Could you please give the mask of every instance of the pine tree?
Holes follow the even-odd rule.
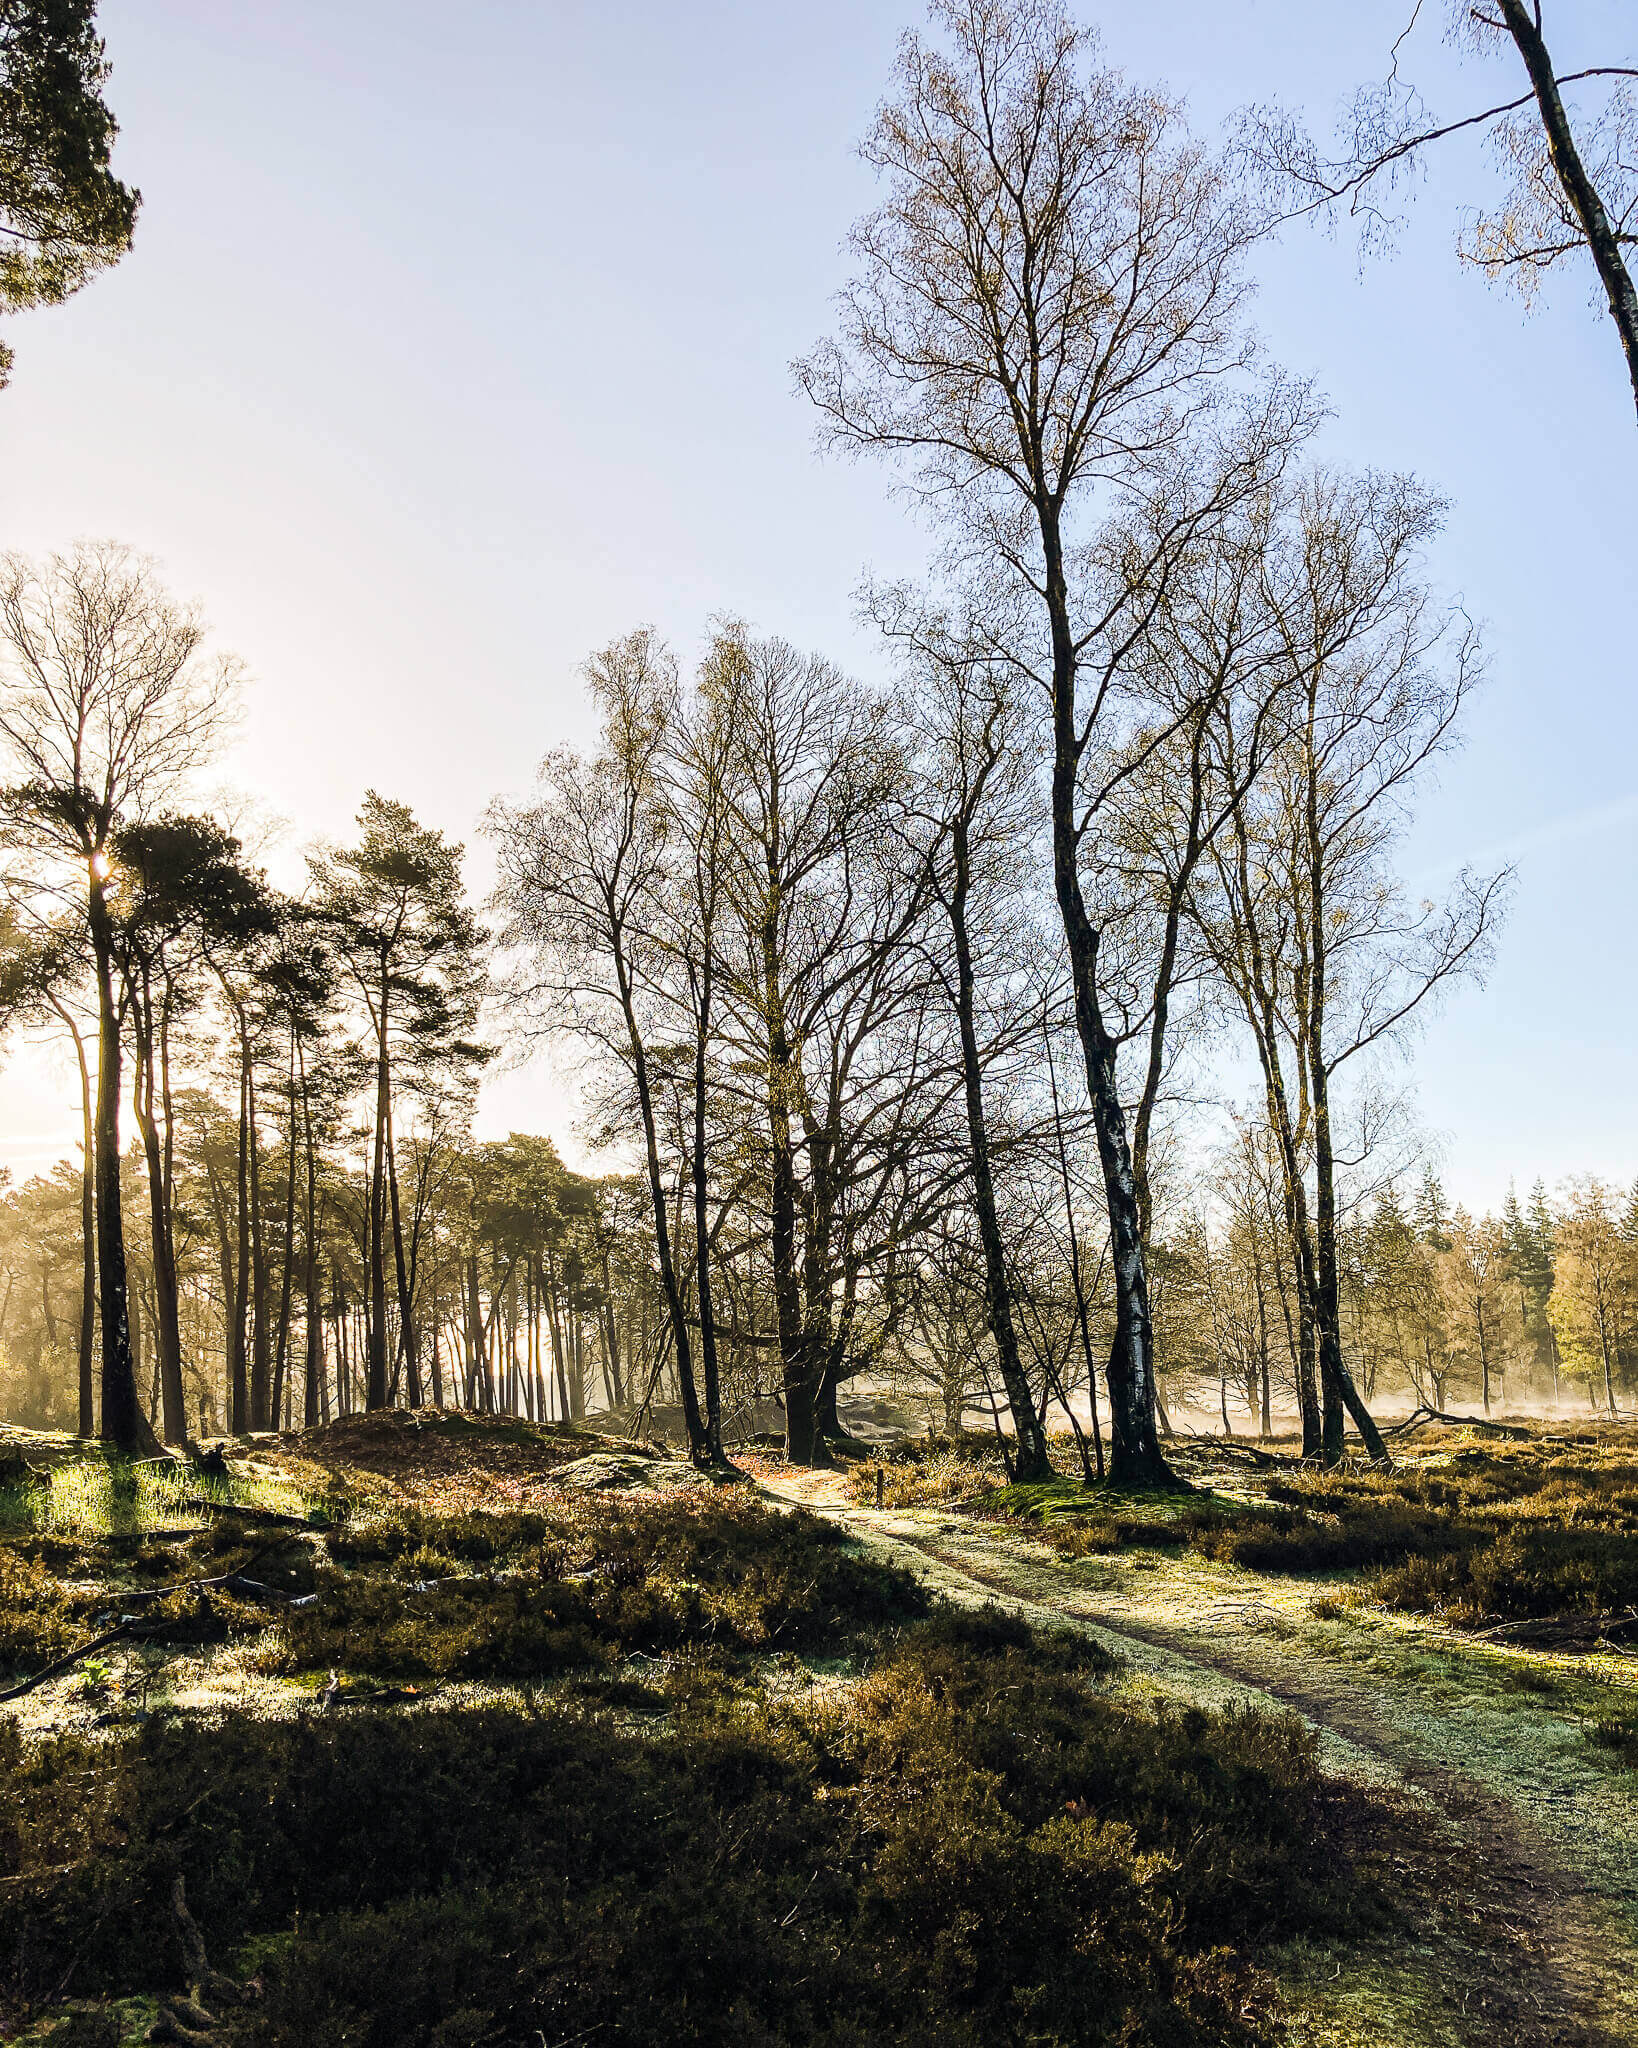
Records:
[[[1507,1195],[1502,1206],[1501,1223],[1508,1256],[1517,1271],[1525,1261],[1528,1244],[1528,1233],[1522,1209],[1517,1197],[1515,1184],[1510,1181]]]
[[[1450,1238],[1446,1227],[1449,1214],[1449,1205],[1439,1178],[1429,1164],[1424,1170],[1415,1205],[1414,1226],[1418,1237],[1433,1250],[1446,1251],[1450,1250]]]
[[[1533,1314],[1545,1319],[1546,1304],[1553,1288],[1557,1228],[1542,1180],[1538,1178],[1533,1185],[1526,1215],[1527,1235],[1526,1257],[1528,1264],[1523,1275]]]

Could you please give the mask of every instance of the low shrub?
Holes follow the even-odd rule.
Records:
[[[1270,1938],[1344,1926],[1371,1909],[1335,1836],[1310,1736],[1296,1719],[1183,1711],[1110,1698],[1101,1684],[1109,1658],[1078,1638],[1038,1636],[1011,1619],[943,1614],[884,1638],[872,1670],[856,1687],[773,1699],[722,1674],[678,1669],[641,1724],[588,1690],[532,1715],[490,1709],[399,1718],[367,1709],[291,1722],[158,1723],[110,1745],[66,1735],[32,1748],[0,1729],[0,1987],[18,2007],[52,1993],[71,1966],[78,1998],[172,1990],[184,1965],[166,1902],[177,1871],[217,1967],[260,1970],[266,1997],[232,2022],[241,2048],[520,2048],[584,2036],[616,2048],[652,2043],[903,2044],[1148,2043],[1177,2048],[1273,2040],[1267,1997],[1246,1958]]]
[[[1624,1768],[1638,1770],[1638,1707],[1624,1706],[1606,1710],[1595,1717],[1588,1727],[1588,1735],[1594,1744],[1613,1755],[1614,1759]]]
[[[1460,1448],[1449,1459],[1382,1470],[1279,1471],[1266,1478],[1260,1502],[1165,1497],[1147,1504],[1061,1481],[1043,1487],[999,1489],[985,1506],[1028,1519],[1060,1554],[1072,1557],[1131,1549],[1185,1548],[1211,1559],[1270,1574],[1360,1573],[1372,1595],[1394,1608],[1435,1613],[1465,1626],[1566,1615],[1624,1613],[1638,1606],[1638,1468],[1596,1438],[1564,1445],[1538,1439],[1498,1448]]]
[[[953,1440],[927,1441],[911,1438],[878,1448],[876,1456],[851,1461],[845,1473],[849,1493],[856,1503],[868,1506],[881,1505],[892,1508],[977,1502],[1006,1484],[1006,1467],[994,1434],[967,1432]]]
[[[1610,1530],[1519,1521],[1493,1532],[1477,1531],[1446,1555],[1413,1557],[1376,1577],[1372,1591],[1390,1607],[1441,1614],[1468,1623],[1630,1609],[1638,1600],[1638,1539]]]
[[[624,1652],[669,1652],[691,1644],[738,1651],[835,1649],[862,1631],[924,1613],[927,1598],[911,1574],[857,1560],[837,1526],[803,1511],[781,1513],[741,1496],[574,1502],[539,1514],[441,1517],[406,1510],[329,1543],[338,1567],[320,1578],[318,1603],[288,1615],[262,1655],[267,1668],[290,1673],[331,1668],[413,1677],[533,1677],[611,1662]]]
[[[0,1673],[32,1672],[60,1657],[84,1638],[71,1603],[54,1573],[47,1566],[9,1544],[0,1543]]]

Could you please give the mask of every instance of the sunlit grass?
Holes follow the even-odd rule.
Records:
[[[0,1533],[48,1535],[83,1542],[202,1529],[211,1517],[200,1501],[260,1508],[304,1518],[323,1518],[323,1503],[281,1475],[259,1471],[219,1478],[170,1461],[133,1464],[95,1454],[54,1464],[38,1483],[0,1487]]]

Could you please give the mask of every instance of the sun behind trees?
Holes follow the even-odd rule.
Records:
[[[1638,1197],[1588,1175],[1478,1214],[1446,1196],[1405,1069],[1445,993],[1485,974],[1513,877],[1428,863],[1416,826],[1483,696],[1482,635],[1437,578],[1445,505],[1416,475],[1332,460],[1319,395],[1270,360],[1246,320],[1268,200],[1168,95],[1115,74],[1059,0],[933,0],[864,141],[880,204],[856,226],[833,332],[795,372],[825,447],[886,457],[939,541],[919,578],[861,582],[857,671],[725,608],[686,641],[622,614],[587,629],[583,744],[563,745],[556,675],[517,677],[473,859],[452,806],[488,682],[464,667],[413,728],[437,749],[413,806],[338,746],[353,707],[269,700],[330,829],[294,845],[218,776],[247,681],[149,559],[111,541],[0,561],[0,1038],[62,1076],[62,1161],[0,1192],[0,2038],[67,2048],[704,2048],[1294,2048],[1298,2042],[1525,2048],[1638,2041],[1630,1798],[1638,1751]],[[0,0],[0,311],[60,296],[124,246],[136,200],[112,179],[90,0]],[[1571,189],[1537,5],[1476,23],[1527,58],[1550,152],[1516,129],[1529,204],[1480,233],[1521,261]],[[495,1078],[549,1055],[576,1111],[562,1138],[500,1126]],[[489,70],[474,122],[440,44],[436,112],[481,166],[501,101]],[[1622,280],[1632,174],[1594,160]],[[348,535],[349,604],[380,596],[366,535]],[[314,635],[324,586],[293,576],[277,592]],[[395,62],[381,101],[399,128],[415,68]],[[373,752],[403,743],[413,661]],[[1633,125],[1617,90],[1602,135],[1617,156]],[[532,645],[563,631],[532,596]],[[563,305],[599,303],[565,264]]]
[[[1442,901],[1410,902],[1396,869],[1400,841],[1483,676],[1477,632],[1429,578],[1443,506],[1415,477],[1331,468],[1315,454],[1321,402],[1259,353],[1244,319],[1260,212],[1173,102],[1102,67],[1095,40],[1048,0],[949,5],[908,38],[864,151],[882,198],[856,228],[835,331],[796,371],[827,444],[891,457],[945,543],[927,585],[866,587],[882,657],[874,684],[725,614],[687,674],[654,627],[634,628],[587,661],[598,743],[547,754],[534,794],[490,807],[498,887],[486,909],[468,900],[462,845],[372,788],[348,841],[311,848],[299,890],[279,890],[233,820],[202,807],[197,788],[239,680],[146,562],[110,544],[7,568],[0,603],[8,902],[1,995],[14,1028],[62,1032],[81,1074],[84,1160],[9,1197],[5,1346],[29,1412],[134,1449],[404,1404],[672,1427],[708,1468],[778,1418],[792,1463],[821,1464],[848,1444],[851,1393],[890,1394],[958,1429],[982,1419],[1019,1482],[1050,1478],[1049,1428],[1068,1426],[1086,1477],[1164,1486],[1171,1411],[1203,1394],[1230,1431],[1232,1391],[1264,1435],[1294,1419],[1305,1456],[1384,1455],[1373,1403],[1582,1382],[1613,1410],[1630,1376],[1624,1227],[1606,1193],[1509,1221],[1406,1211],[1421,1156],[1393,1065],[1444,988],[1483,969],[1510,878],[1460,873]],[[473,1140],[482,1074],[545,1037],[571,1050],[599,1175],[573,1173],[546,1137]]]

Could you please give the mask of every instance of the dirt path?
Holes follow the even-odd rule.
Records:
[[[1550,1697],[1519,1689],[1517,1664],[1440,1632],[1359,1609],[1312,1611],[1323,1583],[1266,1577],[1192,1557],[1135,1552],[1072,1561],[974,1518],[936,1509],[874,1510],[855,1506],[837,1474],[780,1475],[765,1490],[839,1520],[871,1552],[912,1569],[934,1590],[960,1602],[993,1599],[1035,1620],[1082,1628],[1124,1658],[1133,1682],[1209,1705],[1274,1702],[1299,1713],[1316,1729],[1328,1771],[1418,1804],[1445,1852],[1462,1922],[1418,1954],[1378,1958],[1347,1983],[1293,1960],[1297,1975],[1313,1978],[1314,2018],[1296,2038],[1318,2044],[1574,2044],[1589,2048],[1638,2048],[1638,1799],[1589,1754],[1581,1716]]]

